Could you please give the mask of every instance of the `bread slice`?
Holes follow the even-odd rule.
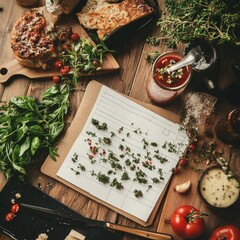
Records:
[[[23,15],[15,24],[11,33],[10,44],[11,42],[11,47],[16,57],[21,64],[31,68],[35,68],[48,69],[48,62],[57,56],[57,49],[54,43],[56,37],[55,30],[55,25],[58,20],[58,16],[53,15],[47,11],[45,7],[41,7],[39,8],[34,8]]]
[[[106,36],[110,34],[115,30],[135,20],[148,15],[152,13],[154,9],[147,5],[144,0],[126,0],[116,3],[117,2],[110,3],[109,0],[88,0],[87,4],[83,8],[77,15],[80,23],[86,28],[96,30],[99,38],[101,40]]]

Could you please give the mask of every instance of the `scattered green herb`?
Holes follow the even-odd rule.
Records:
[[[146,43],[154,46],[159,44],[160,42],[160,38],[156,37],[148,36],[146,39],[145,43],[146,41]]]
[[[148,63],[153,63],[160,54],[160,52],[156,51],[154,51],[150,53],[144,52],[146,56],[145,59]]]
[[[96,179],[97,178],[99,182],[101,182],[105,184],[109,183],[110,179],[109,176],[105,175],[107,174],[103,174],[100,172],[96,175]]]
[[[92,123],[97,129],[102,130],[107,130],[107,124],[105,123],[101,123],[97,120],[92,118]]]
[[[114,178],[111,184],[109,185],[113,187],[114,187],[119,190],[124,188],[121,182],[118,181],[117,178]]]
[[[135,197],[140,198],[138,197],[143,197],[143,194],[141,190],[139,190],[135,189],[134,192]]]
[[[127,172],[125,170],[121,177],[121,180],[129,180],[130,178]]]

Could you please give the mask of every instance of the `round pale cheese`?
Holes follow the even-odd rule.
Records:
[[[206,202],[212,206],[220,208],[224,208],[228,207],[232,205],[238,200],[240,192],[238,179],[234,178],[228,178],[228,177],[221,168],[222,167],[213,167],[215,168],[210,168],[206,171],[203,174],[199,183],[199,190],[201,195]]]

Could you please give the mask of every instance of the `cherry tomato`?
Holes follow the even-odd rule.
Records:
[[[69,44],[64,44],[63,47],[65,50],[71,50],[71,46],[67,45]]]
[[[54,67],[57,69],[61,69],[63,66],[63,64],[61,60],[56,60],[54,63]]]
[[[177,167],[176,167],[172,169],[172,171],[175,175],[176,174],[179,172],[179,168]]]
[[[56,75],[55,75],[52,77],[52,81],[56,83],[58,83],[60,81],[60,77]]]
[[[5,219],[7,219],[5,220],[9,222],[12,221],[15,216],[14,213],[11,212],[7,214]]]
[[[187,165],[187,159],[184,157],[183,157],[179,159],[179,165],[183,167]]]
[[[240,229],[232,225],[226,225],[218,228],[213,231],[209,239],[210,240],[240,240]]]
[[[80,38],[78,33],[72,33],[71,36],[71,40],[76,42],[76,41],[80,40],[78,39]]]
[[[189,151],[193,152],[194,151],[196,150],[196,145],[194,143],[190,143],[188,146]]]
[[[11,208],[11,212],[14,214],[18,213],[20,209],[20,205],[18,203],[14,203],[16,204],[13,204]]]
[[[69,66],[63,66],[60,70],[61,75],[63,76],[67,76],[69,74],[70,70]]]
[[[192,206],[188,205],[183,205],[185,206],[181,206],[175,210],[170,220],[171,226],[174,232],[180,237],[184,239],[191,239],[196,238],[202,235],[205,229],[205,223],[203,218],[202,217],[207,214],[199,213],[201,212]]]

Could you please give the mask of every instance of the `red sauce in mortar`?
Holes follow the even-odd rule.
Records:
[[[164,68],[173,64],[175,64],[171,62],[177,62],[181,60],[182,58],[183,57],[179,55],[167,54],[159,58],[154,67],[153,72],[153,76],[157,84],[163,87],[170,88],[177,88],[180,86],[184,85],[184,84],[189,77],[190,73],[190,68],[188,67],[184,67],[179,70],[179,73],[176,74],[178,70],[170,74],[175,74],[175,75],[176,76],[170,75],[166,72],[165,73],[161,73]]]

